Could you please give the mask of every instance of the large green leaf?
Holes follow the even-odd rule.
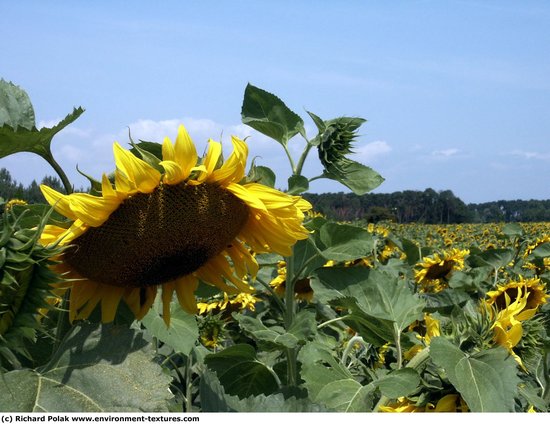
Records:
[[[167,327],[164,321],[158,312],[159,306],[155,305],[141,321],[148,331],[155,337],[173,348],[177,352],[187,355],[191,352],[198,338],[199,332],[195,316],[187,313],[180,307],[179,303],[173,302],[170,307],[171,315],[170,327]]]
[[[402,330],[416,320],[421,319],[424,302],[408,287],[406,282],[387,273],[365,268],[354,268],[337,267],[333,268],[321,268],[315,271],[314,278],[311,285],[315,293],[320,300],[326,302],[336,299],[354,298],[359,308],[365,313],[373,317],[395,323],[399,330]]]
[[[504,348],[485,350],[473,355],[466,354],[453,344],[444,338],[435,336],[430,343],[430,354],[434,363],[444,369],[450,381],[466,402],[471,411],[478,412],[514,412],[514,399],[518,393],[518,385],[520,380],[517,374],[517,363]]]
[[[200,392],[201,408],[203,412],[311,412],[322,412],[327,411],[325,407],[314,403],[307,398],[299,398],[292,396],[286,399],[281,393],[266,395],[261,394],[240,399],[236,396],[228,395],[213,372],[207,370],[201,375],[200,388]]]
[[[342,261],[353,260],[368,256],[374,250],[374,242],[373,235],[366,230],[362,228],[350,225],[327,222],[320,228],[318,246],[322,247],[322,254],[327,260]]]
[[[152,361],[152,353],[148,344],[142,337],[141,332],[121,326],[101,326],[94,324],[82,324],[74,327],[62,343],[50,363],[41,370],[17,370],[6,373],[0,381],[0,412],[64,412],[167,411],[167,403],[173,396],[169,390],[171,378],[163,372],[159,365]]]
[[[329,408],[341,412],[364,412],[371,411],[373,399],[373,392],[375,388],[372,384],[364,386],[354,379],[341,379],[327,384],[321,389],[316,398],[316,402],[324,404]]]
[[[469,256],[467,259],[468,264],[473,267],[477,267],[490,266],[497,269],[503,267],[507,265],[513,260],[514,254],[511,249],[490,249],[478,254]]]
[[[238,344],[229,347],[215,354],[210,354],[205,357],[205,363],[211,370],[215,371],[220,382],[229,395],[236,395],[240,398],[245,398],[252,395],[265,394],[270,394],[274,392],[278,389],[278,385],[272,371],[264,364],[257,359],[255,349],[251,346],[247,344]]]
[[[347,158],[342,158],[325,168],[324,177],[338,181],[353,191],[356,195],[362,195],[378,187],[385,179],[376,171],[369,167]]]
[[[10,82],[0,79],[0,127],[6,124],[16,130],[20,127],[30,130],[35,126],[35,116],[32,104],[28,95],[24,90]]]
[[[301,175],[293,175],[288,178],[288,193],[293,195],[297,194],[301,194],[309,189],[309,180],[305,177]]]
[[[0,129],[0,158],[20,152],[31,152],[39,155],[45,158],[51,158],[50,145],[52,140],[55,135],[64,128],[76,120],[84,111],[81,107],[74,109],[72,113],[68,114],[64,119],[52,128],[42,128],[38,130],[34,127],[31,129],[20,127],[15,130],[9,124],[4,124]]]
[[[303,120],[286,106],[280,98],[266,91],[252,85],[248,84],[245,90],[241,114],[243,123],[272,138],[284,145],[294,136],[299,132],[305,133]]]
[[[419,386],[421,379],[417,371],[411,368],[403,368],[398,370],[394,370],[385,376],[375,381],[374,384],[379,387],[380,391],[386,396],[392,399],[394,399],[412,394]]]

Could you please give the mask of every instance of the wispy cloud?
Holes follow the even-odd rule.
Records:
[[[354,153],[352,157],[359,161],[367,162],[375,158],[383,155],[388,153],[393,150],[390,145],[385,141],[377,140],[358,147],[354,147]]]
[[[458,149],[454,148],[448,148],[450,149],[439,150],[435,150],[431,152],[431,156],[435,158],[448,158],[454,156],[455,156],[460,152]]]
[[[550,152],[543,153],[543,152],[530,151],[514,150],[506,154],[512,156],[524,158],[528,160],[534,159],[539,160],[550,160]]]

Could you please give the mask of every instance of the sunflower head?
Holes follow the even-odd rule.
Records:
[[[431,291],[435,292],[439,291],[445,287],[444,283],[446,283],[454,271],[464,269],[464,258],[469,254],[469,250],[452,249],[441,253],[436,253],[431,256],[424,257],[422,262],[417,264],[418,269],[415,273],[416,281],[421,285],[423,290],[427,292]]]
[[[245,276],[257,274],[258,266],[252,253],[274,252],[283,255],[290,255],[292,246],[297,240],[307,238],[308,232],[303,226],[304,212],[312,207],[307,201],[260,184],[245,182],[245,172],[248,150],[246,142],[232,136],[233,151],[226,161],[222,160],[220,143],[210,140],[205,154],[200,161],[195,147],[184,127],[180,125],[175,143],[166,137],[161,148],[162,160],[151,166],[150,158],[139,151],[129,151],[114,143],[115,168],[113,185],[107,176],[103,175],[100,196],[81,193],[64,195],[46,186],[41,187],[46,199],[57,211],[73,221],[67,229],[54,226],[47,227],[42,237],[43,243],[54,243],[69,247],[60,258],[60,270],[79,281],[70,287],[70,320],[87,318],[97,305],[101,304],[103,322],[113,321],[120,300],[124,300],[138,319],[143,317],[152,305],[158,289],[162,289],[164,320],[169,323],[169,302],[175,292],[182,307],[189,312],[196,312],[194,293],[200,279],[230,294],[251,292]]]
[[[339,118],[327,121],[321,126],[319,136],[315,139],[318,144],[318,151],[320,160],[324,167],[330,171],[333,167],[337,167],[339,162],[344,159],[346,155],[352,152],[352,145],[357,135],[356,131],[366,120],[359,118],[341,117]]]
[[[302,301],[311,302],[313,298],[313,290],[311,287],[309,278],[305,277],[297,280],[294,287],[295,293],[295,298]],[[270,282],[270,286],[274,289],[275,293],[281,297],[285,296],[286,284],[286,263],[282,261],[278,263],[277,273],[278,275]]]
[[[549,298],[547,293],[545,284],[541,282],[540,278],[533,278],[525,279],[521,277],[516,281],[511,281],[504,285],[499,285],[496,290],[487,292],[487,304],[494,305],[497,310],[501,311],[508,308],[511,303],[521,299],[525,299],[525,306],[518,314],[520,320],[525,320],[530,318],[535,314],[539,307],[547,303]]]

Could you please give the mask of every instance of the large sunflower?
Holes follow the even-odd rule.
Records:
[[[248,152],[246,142],[232,136],[233,152],[223,163],[221,143],[210,140],[206,154],[200,162],[195,146],[184,127],[180,125],[175,145],[167,136],[162,145],[162,161],[152,165],[114,143],[114,154],[116,167],[113,186],[105,174],[101,180],[101,197],[79,192],[65,196],[46,186],[41,186],[43,194],[54,209],[73,221],[68,229],[49,225],[41,237],[44,244],[55,242],[67,247],[62,256],[60,266],[68,277],[80,279],[70,285],[70,321],[87,318],[97,305],[101,304],[102,322],[110,322],[114,319],[120,300],[124,300],[139,320],[145,315],[154,301],[158,288],[162,287],[163,317],[169,324],[170,302],[175,291],[180,304],[188,312],[195,313],[197,308],[194,293],[200,280],[213,285],[228,293],[250,292],[250,288],[245,279],[247,274],[254,276],[259,268],[251,252],[273,252],[290,256],[292,247],[298,240],[307,238],[308,232],[302,225],[304,213],[312,207],[307,201],[254,182],[244,183],[244,176]],[[66,290],[61,283],[59,290]]]
[[[415,273],[415,279],[420,285],[422,292],[436,293],[444,289],[453,272],[464,268],[464,263],[465,257],[469,255],[469,250],[451,249],[452,250],[442,252],[442,254],[436,253],[431,256],[424,257],[422,262],[416,264],[419,269]]]

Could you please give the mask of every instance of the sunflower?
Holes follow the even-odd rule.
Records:
[[[423,292],[437,292],[442,290],[446,286],[446,282],[450,277],[454,271],[464,269],[464,258],[469,254],[469,250],[451,249],[452,250],[442,252],[442,254],[436,253],[431,256],[424,257],[422,262],[416,265],[421,268],[415,272],[415,279],[421,286]]]
[[[463,399],[457,394],[447,394],[439,399],[435,404],[430,402],[423,406],[417,406],[414,401],[409,400],[408,398],[402,397],[387,405],[380,406],[380,411],[383,412],[466,412],[469,410]]]
[[[297,280],[294,287],[295,293],[295,298],[299,300],[305,301],[309,303],[312,301],[314,293],[312,288],[310,284],[310,279],[306,277]],[[272,287],[276,294],[282,297],[285,295],[286,285],[286,262],[281,261],[278,262],[277,273],[278,275],[270,282],[270,286]]]
[[[487,304],[495,306],[497,310],[501,310],[505,309],[509,306],[511,301],[514,301],[522,297],[526,299],[524,308],[518,315],[518,320],[523,321],[532,317],[541,305],[546,304],[549,298],[547,293],[545,284],[541,283],[540,278],[533,278],[525,279],[522,277],[517,281],[512,281],[504,285],[499,285],[496,290],[487,292]]]
[[[246,142],[232,136],[233,152],[223,163],[221,143],[210,140],[205,156],[200,161],[194,144],[184,127],[180,125],[175,144],[167,136],[162,145],[162,160],[150,163],[151,154],[145,156],[149,163],[114,142],[115,173],[113,186],[105,173],[102,178],[100,197],[84,193],[62,194],[46,186],[41,186],[43,194],[56,211],[73,221],[67,229],[49,225],[42,236],[42,242],[68,246],[61,258],[61,267],[68,277],[80,279],[70,286],[70,320],[86,319],[100,303],[103,322],[112,322],[122,299],[140,320],[151,307],[158,289],[162,288],[163,318],[169,324],[169,307],[174,291],[182,308],[191,313],[197,311],[194,293],[200,280],[231,294],[252,291],[245,279],[247,274],[254,276],[259,267],[252,253],[274,252],[287,257],[297,240],[308,238],[308,232],[302,225],[304,213],[312,207],[307,201],[260,184],[246,182],[244,173],[248,154]],[[57,288],[62,292],[68,288],[61,285]]]
[[[230,296],[225,292],[222,299],[215,298],[209,302],[201,302],[197,303],[197,306],[199,314],[216,314],[222,312],[230,313],[236,311],[241,311],[246,310],[255,311],[255,304],[261,300],[263,300],[249,293],[241,293]]]

